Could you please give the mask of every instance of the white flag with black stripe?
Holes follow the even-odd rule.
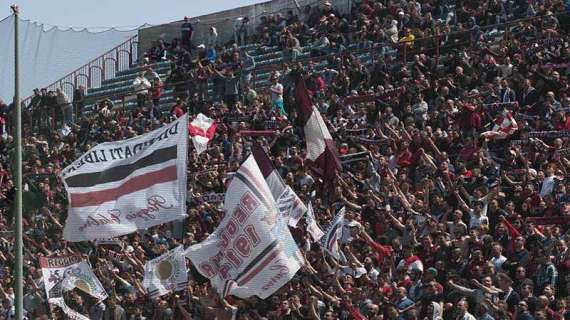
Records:
[[[146,134],[126,140],[98,144],[62,171],[61,178],[66,188],[69,202],[68,215],[64,231],[65,240],[73,242],[116,237],[161,224],[182,219],[186,216],[186,164],[188,141],[188,115],[184,116],[169,124]]]
[[[323,249],[336,259],[339,260],[341,257],[341,253],[339,245],[339,241],[342,237],[343,226],[344,222],[345,207],[342,207],[338,212],[327,228],[324,236],[321,240],[321,245]]]

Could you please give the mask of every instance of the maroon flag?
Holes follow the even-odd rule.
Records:
[[[259,144],[254,143],[252,147],[252,153],[276,202],[281,217],[289,218],[288,223],[291,227],[297,227],[298,222],[306,212],[307,208],[302,202],[294,191],[285,183],[280,175],[273,165],[271,160],[263,149]]]
[[[298,113],[304,126],[304,131],[307,147],[307,157],[311,162],[314,171],[321,176],[324,180],[329,182],[335,178],[337,172],[341,167],[341,163],[338,157],[335,144],[321,115],[311,101],[308,91],[305,84],[305,79],[299,75],[296,86],[295,93]]]

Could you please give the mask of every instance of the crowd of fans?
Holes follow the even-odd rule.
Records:
[[[111,99],[100,102],[91,114],[82,114],[84,88],[71,100],[61,92],[38,92],[30,106],[31,128],[24,138],[25,311],[30,319],[65,319],[60,309],[47,306],[38,257],[81,253],[89,261],[111,298],[101,302],[77,290],[66,293],[66,304],[92,319],[399,319],[467,319],[560,320],[570,316],[570,253],[568,249],[570,213],[568,139],[570,132],[570,100],[567,74],[570,49],[564,2],[555,0],[415,1],[362,1],[355,4],[350,14],[341,14],[328,2],[294,12],[266,16],[250,35],[249,19],[237,19],[232,44],[220,45],[215,27],[203,43],[193,40],[193,27],[188,18],[182,26],[180,39],[171,43],[157,42],[142,62],[150,65],[134,80],[138,107],[132,111],[113,106]],[[341,206],[347,207],[341,243],[343,258],[336,261],[311,242],[302,224],[292,232],[307,261],[292,281],[268,299],[220,299],[213,287],[189,264],[191,279],[186,289],[152,301],[141,286],[144,263],[183,243],[184,247],[201,241],[214,231],[224,215],[220,202],[204,201],[206,195],[224,193],[228,173],[235,171],[248,154],[253,139],[266,146],[279,173],[305,203],[311,202],[319,224],[324,229]],[[188,219],[119,238],[115,244],[69,243],[63,240],[62,229],[66,215],[66,193],[57,175],[64,167],[97,143],[129,138],[155,129],[186,112],[194,115],[200,112],[218,120],[217,132],[207,151],[198,157],[192,149],[188,156]],[[329,127],[343,164],[331,193],[307,162],[304,137],[295,108],[293,72],[304,74],[314,102]],[[14,182],[12,177],[13,139],[8,133],[10,107],[0,103],[0,261],[0,320],[13,318],[13,220]],[[278,45],[285,64],[271,73],[269,86],[256,88],[253,76],[257,69],[255,59],[238,45],[253,45],[260,53]],[[162,89],[173,88],[176,101],[168,113],[159,110]],[[173,70],[162,80],[149,63],[170,60]],[[364,49],[376,54],[372,63],[365,63],[358,55]],[[298,58],[308,46],[311,58]],[[515,21],[513,25],[486,26]]]

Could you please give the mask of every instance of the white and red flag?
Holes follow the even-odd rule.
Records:
[[[198,155],[207,150],[207,146],[210,140],[214,137],[217,126],[216,121],[200,113],[188,126],[189,133],[192,139],[193,143]]]
[[[304,262],[303,258],[288,228],[286,220],[278,218],[278,214],[274,199],[253,156],[249,156],[234,175],[226,193],[224,204],[225,215],[219,226],[206,240],[187,249],[187,255],[200,273],[209,279],[222,297],[230,295],[245,298],[255,295],[265,299],[291,280]]]
[[[280,217],[288,219],[288,224],[293,227],[296,227],[299,221],[307,211],[307,207],[302,202],[295,192],[290,187],[286,185],[279,173],[275,168],[272,162],[266,153],[260,145],[255,142],[252,147],[252,153],[267,184],[272,194],[278,208]]]
[[[492,130],[484,132],[481,135],[486,138],[491,140],[496,139],[503,139],[507,138],[511,135],[518,130],[518,125],[511,112],[507,110],[505,110],[494,120],[494,124]]]
[[[322,177],[326,181],[332,181],[336,176],[336,172],[341,169],[341,163],[337,155],[337,150],[335,144],[323,119],[319,111],[312,103],[303,77],[299,75],[296,85],[295,92],[298,113],[301,120],[304,125],[304,131],[307,147],[307,157],[312,163],[313,170]]]
[[[113,238],[157,225],[177,220],[181,220],[186,217],[186,164],[188,141],[188,115],[184,116],[169,124],[146,134],[126,140],[99,144],[80,157],[62,171],[60,176],[68,193],[68,214],[64,232],[65,240],[73,242],[98,239]]]

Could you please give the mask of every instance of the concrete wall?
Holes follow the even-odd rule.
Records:
[[[306,5],[314,6],[321,5],[325,1],[311,0],[274,0],[253,5],[215,13],[198,17],[191,18],[194,28],[193,43],[198,44],[206,42],[206,39],[210,26],[216,27],[218,34],[218,43],[222,44],[227,42],[233,40],[233,28],[236,17],[247,16],[250,18],[250,26],[249,35],[253,34],[255,28],[260,22],[260,18],[265,15],[279,13],[285,14],[292,9],[294,13],[301,16],[296,4],[296,2],[303,11]],[[178,21],[170,23],[146,28],[139,30],[139,56],[152,46],[152,42],[158,39],[162,39],[169,41],[180,36],[180,27],[183,21]],[[329,0],[333,5],[335,9],[342,13],[349,12],[353,0]]]

